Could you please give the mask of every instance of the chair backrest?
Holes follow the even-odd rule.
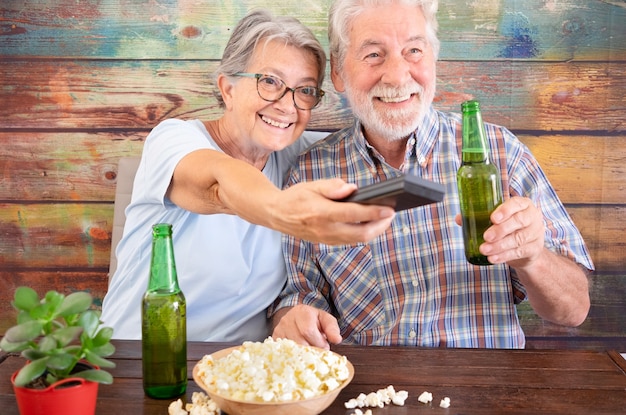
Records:
[[[125,210],[131,200],[134,179],[140,161],[140,157],[123,157],[119,159],[118,167],[116,189],[114,205],[114,212],[111,242],[110,264],[109,271],[109,280],[115,272],[117,265],[117,261],[115,253],[118,244],[122,236],[125,222]]]

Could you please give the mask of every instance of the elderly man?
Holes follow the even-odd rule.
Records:
[[[479,248],[494,266],[475,266],[465,261],[456,178],[461,159],[461,116],[439,112],[432,107],[436,84],[437,36],[437,0],[336,0],[330,9],[329,20],[332,80],[337,91],[345,93],[356,119],[353,125],[329,136],[302,155],[287,184],[337,176],[360,187],[407,172],[446,185],[446,196],[441,203],[398,212],[387,232],[369,243],[337,246],[309,242],[293,236],[282,238],[288,265],[288,283],[273,307],[274,337],[287,337],[303,343],[326,348],[341,341],[358,344],[464,347],[524,348],[525,342],[515,305],[526,298],[540,317],[560,325],[577,326],[584,322],[590,306],[587,275],[594,267],[580,234],[532,154],[507,129],[491,124],[486,125],[492,160],[500,169],[505,201],[491,215],[492,226],[484,233],[485,243]]]

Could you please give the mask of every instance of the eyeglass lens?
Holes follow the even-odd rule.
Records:
[[[294,88],[287,87],[282,80],[268,75],[263,75],[257,79],[257,87],[259,95],[265,100],[273,102],[280,100],[289,90],[293,93],[293,99],[296,106],[301,109],[307,110],[312,109],[319,103],[321,96],[319,89],[317,87],[309,86],[302,86]]]

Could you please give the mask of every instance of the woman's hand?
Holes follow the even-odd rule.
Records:
[[[308,241],[330,244],[350,244],[360,242],[368,242],[384,232],[390,225],[395,213],[394,209],[386,206],[367,205],[335,201],[345,198],[356,190],[356,185],[346,183],[340,179],[331,179],[299,183],[280,192],[279,196],[270,204],[271,220],[270,226],[283,232]]]

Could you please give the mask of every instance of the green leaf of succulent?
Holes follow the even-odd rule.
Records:
[[[47,385],[51,385],[53,384],[59,380],[63,379],[57,376],[54,373],[50,372],[46,373],[45,382]]]
[[[39,351],[44,352],[49,352],[53,350],[57,349],[58,345],[57,340],[51,335],[49,335],[44,337],[39,341],[38,346]]]
[[[82,313],[90,307],[92,303],[92,297],[89,293],[80,291],[72,293],[65,297],[57,312],[58,316],[67,316]]]
[[[68,372],[70,371],[72,366],[75,364],[76,360],[74,356],[66,353],[61,353],[59,354],[55,354],[49,357],[47,365],[49,368],[57,371]]]
[[[78,323],[80,326],[84,328],[84,332],[89,338],[93,338],[96,334],[100,324],[99,315],[95,310],[86,310],[80,317]]]
[[[5,338],[12,343],[17,343],[34,340],[36,338],[41,334],[43,328],[41,322],[34,320],[32,320],[9,328],[5,334]]]
[[[28,321],[31,321],[35,319],[31,314],[31,313],[32,312],[23,310],[18,313],[17,318],[17,325],[22,324]]]
[[[19,372],[15,379],[16,386],[24,386],[40,376],[45,372],[48,358],[46,357],[41,359],[33,361],[25,365]]]
[[[58,343],[60,347],[64,347],[68,345],[78,338],[83,329],[82,327],[65,327],[59,329],[55,331],[51,335]]]
[[[13,305],[16,309],[21,310],[28,311],[38,305],[40,301],[38,295],[35,290],[29,287],[22,286],[17,288],[14,295],[14,300]]]
[[[56,309],[58,309],[62,303],[65,297],[65,295],[53,290],[46,292],[44,299],[44,302],[51,305],[52,306]]]
[[[87,361],[94,365],[104,368],[111,368],[115,367],[115,363],[109,360],[105,359],[94,353],[90,351],[87,351],[85,357]]]
[[[58,311],[66,296],[62,294],[55,291],[48,291],[45,296],[44,301],[42,305],[44,310],[44,315],[47,320],[54,320],[58,315]]]
[[[8,337],[3,337],[0,341],[0,349],[7,352],[19,352],[23,350],[29,346],[29,342],[11,342],[6,338]]]
[[[77,356],[81,353],[82,347],[79,345],[71,345],[64,348],[65,352],[71,354],[75,356]]]
[[[106,344],[109,343],[109,342],[113,335],[113,329],[110,327],[102,327],[93,339],[93,345],[94,347],[98,347]]]
[[[100,356],[105,357],[110,356],[115,352],[115,348],[111,343],[107,343],[107,344],[90,349],[93,353],[95,353]]]
[[[87,334],[84,330],[83,331],[80,336],[80,342],[84,349],[92,349],[93,347],[92,340]]]
[[[32,319],[40,320],[49,321],[53,318],[51,315],[51,311],[52,305],[44,302],[31,309],[29,313]]]
[[[22,356],[26,359],[30,361],[32,361],[40,359],[46,357],[48,354],[36,349],[26,349],[22,352]]]
[[[112,375],[105,371],[94,369],[90,370],[82,371],[74,374],[72,377],[77,377],[85,379],[90,381],[97,382],[103,384],[113,384],[113,379]]]

